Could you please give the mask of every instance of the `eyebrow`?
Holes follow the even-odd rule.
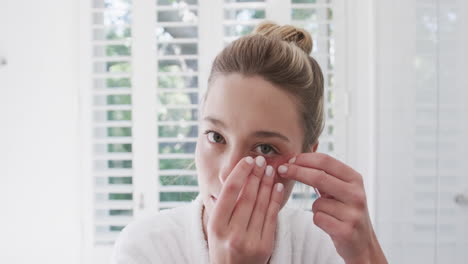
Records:
[[[287,142],[290,142],[289,138],[285,136],[280,133],[272,131],[267,131],[261,130],[263,131],[255,131],[253,134],[253,136],[261,138],[270,138],[275,137],[283,140]],[[225,128],[227,127],[225,123],[222,121],[218,119],[208,116],[204,118],[204,120],[209,122],[220,127]]]

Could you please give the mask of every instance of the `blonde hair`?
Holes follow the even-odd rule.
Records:
[[[317,62],[310,55],[313,45],[311,36],[306,30],[289,25],[280,26],[272,22],[266,21],[261,23],[255,28],[253,33],[240,38],[232,42],[221,51],[214,60],[208,81],[208,89],[205,95],[204,102],[209,93],[209,87],[218,76],[238,73],[247,77],[254,76],[259,76],[291,94],[297,103],[298,111],[301,117],[304,131],[303,152],[309,152],[311,145],[317,143],[318,139],[324,128],[324,101],[323,97],[324,93],[323,74]]]

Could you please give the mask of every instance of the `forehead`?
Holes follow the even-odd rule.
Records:
[[[204,107],[202,118],[208,116],[213,117],[222,121],[227,125],[228,129],[237,129],[245,131],[262,130],[268,129],[277,131],[299,139],[302,133],[299,116],[294,98],[287,92],[280,89],[269,82],[258,76],[249,77],[245,77],[239,74],[231,74],[218,76],[211,85]]]

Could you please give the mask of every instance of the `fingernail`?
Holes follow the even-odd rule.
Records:
[[[265,175],[269,177],[272,176],[273,172],[273,167],[269,165],[266,167]]]
[[[290,164],[294,163],[296,161],[296,157],[291,158],[288,162]]]
[[[282,183],[278,183],[277,186],[277,191],[280,192],[282,191],[284,187]]]
[[[245,158],[245,160],[248,164],[252,164],[253,162],[253,158],[249,156]]]
[[[281,174],[283,174],[287,172],[288,171],[288,167],[284,165],[280,165],[278,168],[278,172]]]
[[[257,156],[256,159],[256,163],[258,167],[262,167],[265,163],[265,158],[262,156]]]

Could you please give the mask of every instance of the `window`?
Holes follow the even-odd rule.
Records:
[[[133,154],[132,91],[132,22],[131,1],[93,1],[92,18],[92,88],[92,106],[93,138],[92,143],[93,153],[94,205],[94,244],[99,245],[107,245],[113,242],[117,233],[134,217],[133,192]]]
[[[338,123],[345,118],[345,113],[335,112],[336,83],[335,59],[334,26],[336,5],[330,0],[294,0],[290,1],[256,0],[231,0],[219,1],[197,0],[156,0],[152,1],[134,0],[90,0],[89,6],[83,8],[83,18],[89,18],[92,23],[87,33],[89,54],[89,87],[84,87],[83,107],[89,109],[83,112],[92,116],[88,123],[92,132],[86,142],[91,148],[89,159],[89,175],[82,175],[94,181],[84,188],[93,188],[89,193],[93,196],[84,207],[91,211],[86,223],[89,230],[87,245],[91,258],[106,257],[120,230],[135,217],[149,208],[162,210],[184,204],[195,198],[198,193],[196,173],[193,164],[197,133],[198,103],[205,89],[212,59],[223,47],[240,36],[250,33],[259,22],[265,19],[272,20],[280,24],[293,24],[307,29],[313,35],[314,47],[312,54],[321,65],[325,79],[326,125],[321,137],[318,151],[335,156],[346,152],[339,146],[335,146],[336,139],[345,135],[345,126],[340,130],[336,129]],[[305,191],[298,183],[290,199],[291,206],[305,206],[310,210],[310,201],[315,198],[313,191]]]

